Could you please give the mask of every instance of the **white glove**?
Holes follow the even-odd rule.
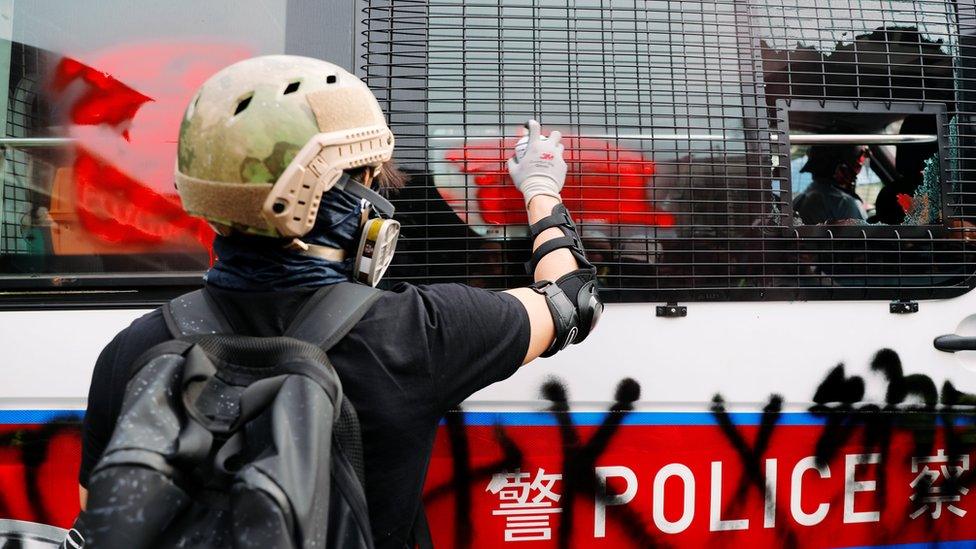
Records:
[[[537,195],[547,195],[560,199],[559,193],[563,187],[567,171],[567,166],[563,158],[564,147],[560,142],[562,134],[558,131],[551,132],[548,138],[541,135],[541,125],[533,119],[526,122],[528,133],[516,144],[514,157],[509,159],[507,164],[510,175],[517,188],[522,192],[526,205]]]

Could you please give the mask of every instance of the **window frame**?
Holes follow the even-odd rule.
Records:
[[[825,101],[801,99],[776,99],[777,124],[779,129],[770,131],[770,137],[773,142],[771,147],[779,158],[777,167],[781,193],[785,194],[787,206],[784,211],[791,228],[800,228],[807,233],[809,228],[818,226],[800,226],[794,224],[792,171],[790,167],[791,148],[790,135],[790,113],[801,112],[805,113],[896,114],[929,114],[934,116],[937,123],[936,140],[938,152],[940,179],[941,223],[935,224],[890,226],[868,225],[861,227],[868,230],[868,238],[874,233],[880,233],[896,227],[902,228],[913,227],[928,229],[947,229],[950,211],[949,202],[950,171],[948,159],[949,143],[947,113],[947,106],[943,103],[927,103],[863,100],[856,102],[841,100],[829,100]]]

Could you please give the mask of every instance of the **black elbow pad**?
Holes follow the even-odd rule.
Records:
[[[549,281],[541,281],[531,286],[536,292],[545,296],[550,313],[553,319],[556,334],[553,343],[541,356],[546,357],[551,356],[571,344],[575,344],[584,340],[596,325],[603,310],[603,305],[599,297],[594,269],[579,269],[563,276],[554,283]]]

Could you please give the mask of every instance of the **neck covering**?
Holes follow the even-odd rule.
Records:
[[[235,232],[229,236],[217,236],[214,241],[214,251],[218,259],[204,277],[206,282],[225,289],[244,291],[274,291],[301,288],[314,288],[350,280],[354,257],[357,250],[361,214],[363,206],[362,200],[334,187],[323,196],[315,225],[301,240],[307,243],[339,248],[346,252],[346,259],[340,262],[309,256],[285,247],[291,239],[278,239],[251,235]]]

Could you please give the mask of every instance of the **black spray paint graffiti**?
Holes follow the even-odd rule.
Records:
[[[972,423],[976,395],[960,392],[948,381],[939,392],[930,378],[919,374],[905,375],[900,359],[892,350],[881,350],[875,356],[870,367],[888,383],[884,406],[864,402],[865,382],[860,376],[847,376],[843,364],[832,369],[814,392],[810,412],[824,419],[824,427],[812,450],[819,464],[829,463],[861,432],[863,451],[878,451],[884,461],[891,453],[892,434],[899,428],[912,433],[913,455],[929,455],[934,446],[936,429],[941,421],[947,455],[950,460],[976,450],[976,428]],[[604,482],[594,474],[594,465],[604,453],[640,395],[640,385],[630,378],[620,382],[607,416],[588,440],[583,441],[572,419],[567,390],[558,380],[547,380],[541,392],[550,403],[547,409],[556,418],[562,449],[563,471],[563,492],[560,504],[562,512],[557,539],[560,547],[568,547],[575,520],[573,503],[583,496],[610,505],[612,497]],[[524,463],[524,453],[500,425],[495,425],[494,436],[503,456],[498,461],[472,468],[470,447],[461,412],[445,417],[454,468],[451,481],[428,491],[424,496],[427,503],[452,494],[456,505],[454,547],[471,547],[474,533],[471,525],[472,487],[487,480],[497,471],[517,469]],[[773,435],[781,417],[783,398],[773,394],[764,409],[756,435],[751,442],[733,423],[721,395],[714,395],[711,411],[744,471],[724,514],[736,512],[735,506],[743,504],[751,488],[764,497],[767,489],[762,466]],[[43,492],[42,466],[58,456],[51,456],[51,442],[61,433],[78,434],[76,418],[60,418],[37,428],[13,431],[0,436],[0,447],[18,447],[26,470],[27,500],[37,521],[52,523],[52,510],[45,507]],[[634,508],[622,504],[607,519],[617,521],[635,546],[661,546],[666,545]],[[972,486],[974,479],[971,471],[957,477],[946,478],[941,490],[948,493]],[[785,546],[795,544],[796,536],[788,527],[789,521],[776,519]],[[885,468],[878,468],[878,501],[884,504],[887,481]],[[0,497],[0,516],[10,516],[12,510]],[[918,494],[928,491],[932,484],[922,481],[914,488]],[[770,511],[780,515],[785,513],[777,508]]]
[[[936,440],[938,421],[942,422],[948,461],[952,463],[976,449],[976,431],[970,421],[960,427],[958,419],[972,418],[976,396],[959,392],[947,380],[940,395],[932,379],[922,374],[905,375],[898,354],[889,349],[881,349],[872,359],[871,370],[881,375],[887,384],[884,406],[864,402],[865,380],[858,376],[846,377],[844,365],[840,364],[831,370],[815,391],[810,412],[824,420],[824,427],[817,439],[813,453],[818,467],[823,467],[836,458],[857,432],[862,432],[861,451],[879,453],[879,463],[887,463],[891,455],[892,438],[897,429],[910,431],[913,444],[912,456],[926,456],[931,454]],[[755,442],[750,446],[734,425],[725,409],[721,394],[713,398],[712,412],[726,438],[735,450],[745,473],[723,514],[732,512],[744,503],[749,487],[754,487],[767,503],[771,501],[762,466],[768,444],[780,418],[782,399],[779,395],[771,396],[763,412]],[[945,496],[964,493],[973,482],[972,470],[959,475],[946,477],[940,489]],[[878,466],[876,489],[882,510],[889,502],[887,468]],[[778,518],[786,513],[777,508],[765,511],[775,513],[784,545],[796,544],[796,535],[784,520]],[[914,486],[915,500],[920,500],[931,489],[933,480],[927,477]],[[878,532],[879,542],[894,532]]]
[[[758,431],[754,441],[751,446],[734,424],[725,407],[725,403],[721,395],[717,394],[713,397],[711,412],[726,439],[733,448],[744,472],[732,497],[723,512],[723,516],[728,516],[738,506],[744,504],[750,487],[755,487],[763,499],[770,507],[764,510],[767,515],[773,514],[781,527],[778,531],[785,547],[797,545],[796,535],[785,518],[785,514],[779,507],[772,503],[775,499],[770,496],[763,464],[764,456],[781,415],[783,400],[780,395],[772,395],[763,410]]]
[[[633,403],[640,398],[640,386],[634,379],[626,378],[619,383],[607,415],[592,436],[584,443],[572,419],[568,395],[564,385],[556,379],[549,379],[542,387],[542,396],[550,402],[548,409],[556,420],[562,445],[562,494],[559,502],[562,517],[560,521],[557,539],[560,547],[569,547],[574,523],[574,503],[578,497],[592,498],[605,504],[611,504],[613,498],[604,481],[595,474],[595,462],[605,451],[618,431],[627,413],[633,410]],[[519,468],[523,462],[523,452],[505,433],[505,429],[500,425],[495,424],[495,437],[503,451],[503,458],[495,463],[475,469],[471,467],[468,437],[463,425],[463,411],[459,410],[446,415],[445,420],[453,458],[452,480],[442,485],[434,487],[425,493],[424,500],[426,505],[452,493],[455,501],[454,525],[455,535],[452,547],[470,547],[474,536],[470,516],[473,486],[488,479],[498,471]],[[634,508],[622,506],[607,519],[617,521],[632,542],[643,547],[667,547],[648,527],[643,517]]]
[[[892,436],[896,429],[909,430],[913,443],[912,456],[928,456],[933,452],[941,421],[948,461],[952,463],[973,451],[976,431],[970,421],[973,417],[972,403],[976,401],[976,397],[958,391],[947,381],[940,392],[931,378],[922,374],[905,375],[900,358],[891,349],[881,349],[872,360],[871,370],[881,375],[887,384],[884,407],[873,404],[857,404],[864,396],[864,380],[857,376],[847,377],[842,364],[835,367],[818,389],[811,412],[825,417],[826,425],[815,449],[818,463],[830,462],[860,426],[863,432],[862,448],[868,452],[877,450],[881,462],[886,462],[891,454]],[[973,483],[972,471],[965,471],[957,476],[946,476],[941,488],[943,495],[959,494]],[[884,504],[890,502],[886,495],[888,486],[886,469],[879,467],[877,487],[880,501]],[[920,499],[932,489],[933,479],[925,477],[914,488],[915,500]]]
[[[520,468],[523,460],[522,450],[506,434],[500,425],[495,425],[495,439],[503,453],[503,457],[494,463],[478,468],[472,468],[470,461],[470,446],[463,422],[463,414],[459,411],[444,416],[451,449],[453,468],[452,481],[429,490],[424,497],[425,502],[431,502],[453,493],[455,505],[455,532],[454,547],[469,547],[473,539],[473,532],[469,519],[472,506],[472,495],[469,487],[478,482],[486,480],[499,470],[508,470]]]
[[[592,499],[598,498],[605,504],[611,503],[612,498],[606,486],[606,482],[595,474],[596,461],[603,454],[618,431],[626,414],[633,410],[633,403],[640,399],[640,386],[634,379],[626,378],[619,383],[615,392],[614,401],[606,417],[588,441],[582,442],[572,420],[566,388],[557,380],[549,380],[543,385],[542,394],[552,404],[548,409],[556,418],[562,443],[563,477],[563,492],[560,500],[561,516],[557,539],[560,548],[569,547],[574,521],[574,504],[578,495]],[[663,545],[652,533],[641,516],[632,507],[624,507],[615,517],[630,539],[640,546],[651,547]]]
[[[920,374],[905,375],[898,355],[893,350],[881,349],[872,360],[871,369],[888,382],[884,406],[864,402],[865,380],[857,376],[848,377],[842,364],[832,369],[814,392],[810,412],[825,421],[813,449],[817,465],[822,466],[835,459],[856,433],[861,432],[863,452],[880,452],[882,464],[891,454],[892,437],[897,430],[909,430],[914,445],[912,456],[928,456],[933,448],[938,422],[942,422],[947,455],[950,460],[966,455],[976,449],[976,427],[972,425],[976,396],[958,391],[948,380],[939,393],[930,377]],[[557,541],[560,547],[569,547],[574,523],[574,502],[581,496],[608,504],[612,498],[605,484],[594,472],[595,463],[606,450],[626,416],[640,396],[640,385],[628,377],[619,384],[608,414],[592,437],[584,443],[573,423],[567,390],[558,380],[552,379],[543,384],[542,393],[558,425],[563,457],[563,493],[559,503],[561,511]],[[500,471],[520,468],[524,454],[500,425],[495,425],[495,438],[503,450],[504,457],[495,463],[475,469],[470,466],[470,448],[463,422],[463,412],[459,411],[448,415],[446,420],[453,461],[453,480],[426,492],[425,503],[431,503],[452,493],[455,499],[455,547],[469,547],[474,539],[470,514],[472,506],[472,487]],[[783,398],[772,394],[763,410],[758,429],[752,442],[734,425],[721,394],[713,396],[711,411],[716,422],[735,453],[744,473],[722,515],[728,515],[744,504],[750,489],[755,489],[767,504],[777,501],[769,496],[763,460],[782,415]],[[666,545],[649,527],[639,513],[627,505],[617,507],[609,519],[618,521],[634,546],[653,547]],[[784,546],[796,546],[799,539],[785,518],[786,512],[774,503],[764,513],[776,516],[777,532]],[[945,494],[973,485],[974,477],[971,471],[947,480],[941,487]],[[888,503],[886,469],[879,466],[877,486],[878,502]],[[921,481],[914,488],[918,495],[927,492],[932,482]]]

